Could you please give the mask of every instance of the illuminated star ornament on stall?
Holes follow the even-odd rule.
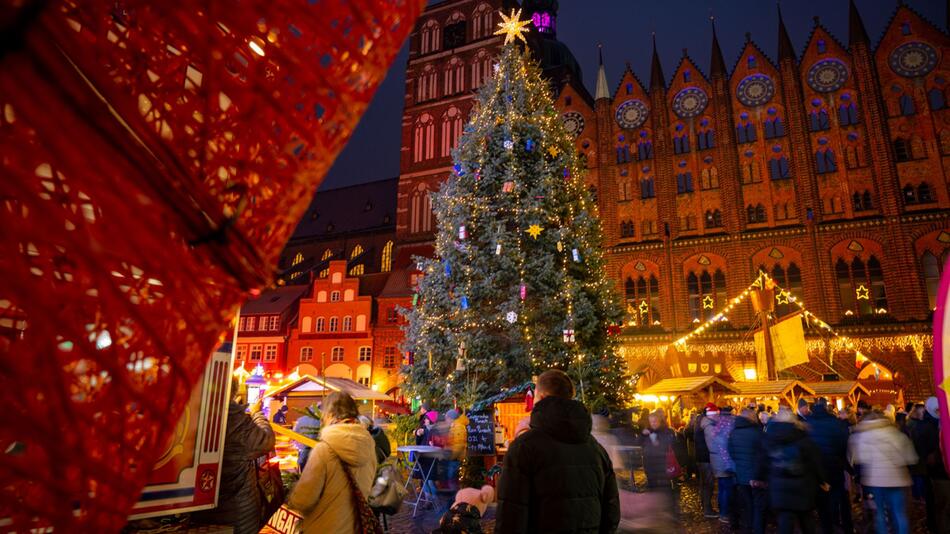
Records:
[[[5,408],[0,443],[0,524],[4,532],[117,532],[125,525],[156,460],[168,442],[214,349],[222,343],[243,300],[274,283],[278,256],[337,154],[341,151],[425,4],[422,0],[326,0],[319,2],[264,0],[228,1],[54,0],[5,2],[0,10],[0,162],[0,344],[0,404]],[[223,399],[226,393],[216,384],[208,394]]]
[[[524,33],[530,31],[525,28],[530,25],[530,21],[520,21],[521,12],[521,8],[516,11],[513,10],[510,16],[506,16],[502,11],[500,14],[503,22],[498,24],[499,28],[494,34],[497,35],[505,35],[505,39],[504,44],[508,44],[514,42],[518,39],[527,44]]]

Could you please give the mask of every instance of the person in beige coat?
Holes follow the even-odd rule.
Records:
[[[347,393],[333,392],[325,399],[323,404],[320,440],[311,453],[305,468],[288,499],[287,506],[304,516],[298,525],[299,532],[307,534],[340,533],[356,533],[358,513],[351,486],[343,469],[342,461],[349,468],[364,498],[368,495],[374,481],[377,465],[374,440],[362,424],[358,422],[358,410],[355,402]]]
[[[875,532],[888,533],[885,516],[889,516],[890,523],[897,534],[906,534],[910,532],[906,508],[905,489],[912,484],[908,466],[917,464],[918,458],[912,443],[882,412],[871,411],[857,425],[849,441],[849,453],[852,464],[861,466],[861,483],[874,498],[877,508],[875,516]]]

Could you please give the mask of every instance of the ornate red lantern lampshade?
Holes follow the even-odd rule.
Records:
[[[64,532],[110,532],[121,528],[207,359],[249,291],[271,284],[278,255],[328,168],[345,143],[422,8],[422,0],[223,1],[63,0],[0,2],[0,210],[0,407],[0,517],[13,519],[6,531],[48,525]]]

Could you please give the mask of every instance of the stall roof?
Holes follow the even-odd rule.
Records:
[[[359,383],[345,378],[328,377],[324,378],[308,375],[304,375],[292,382],[268,391],[265,396],[272,397],[286,395],[292,393],[305,393],[325,391],[342,391],[347,393],[355,400],[391,400],[389,396],[366,387]]]
[[[819,396],[828,395],[849,395],[857,389],[862,391],[864,395],[870,395],[870,391],[858,381],[825,381],[821,382],[810,382],[805,385],[814,390],[815,394]]]
[[[760,381],[762,382],[737,382],[732,385],[738,389],[741,395],[746,396],[772,396],[783,395],[794,388],[799,387],[804,391],[806,395],[815,395],[815,390],[799,380],[788,379],[790,380]]]
[[[711,385],[716,385],[730,392],[738,393],[738,390],[733,386],[714,376],[699,376],[695,377],[664,379],[651,386],[641,393],[654,395],[687,394],[697,392],[703,390]]]

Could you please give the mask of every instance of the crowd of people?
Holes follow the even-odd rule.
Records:
[[[697,479],[703,514],[736,532],[760,534],[773,522],[779,533],[854,533],[856,523],[873,524],[875,533],[909,533],[908,498],[925,503],[929,532],[950,533],[950,484],[939,446],[939,409],[935,396],[923,403],[879,410],[860,402],[854,409],[839,409],[822,397],[773,410],[759,404],[738,408],[708,404],[684,420],[671,422],[664,410],[644,411],[634,433],[624,437],[605,415],[593,414],[575,398],[575,388],[567,374],[551,369],[537,379],[534,407],[511,441],[496,486],[481,484],[459,488],[436,530],[439,534],[478,533],[488,505],[497,499],[495,532],[614,532],[632,512],[625,507],[631,495],[661,495],[675,523],[679,517],[680,488],[688,479]],[[295,427],[301,434],[318,438],[315,446],[299,445],[300,477],[284,504],[302,516],[299,532],[376,532],[376,523],[366,499],[378,478],[377,468],[391,456],[389,437],[358,411],[357,403],[344,392],[327,395],[316,416],[298,416]],[[195,520],[231,525],[238,534],[256,532],[266,520],[255,460],[274,448],[275,436],[257,401],[249,407],[235,396],[229,411],[219,504],[216,509],[195,515]],[[457,484],[459,461],[465,456],[467,418],[462,412],[422,410],[414,442],[444,448],[444,478]],[[642,466],[645,477],[642,492],[620,483],[625,473]],[[852,518],[852,509],[860,508],[867,517]],[[634,449],[642,454],[634,463],[628,453]],[[285,418],[288,410],[280,410],[274,418]]]

